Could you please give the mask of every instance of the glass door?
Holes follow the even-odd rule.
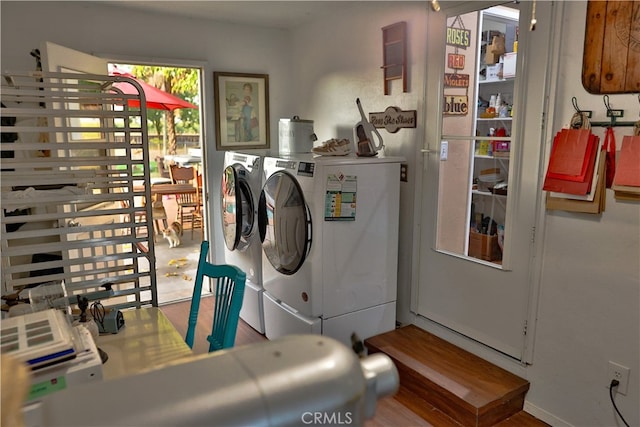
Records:
[[[508,190],[512,136],[516,130],[512,125],[514,112],[513,106],[516,84],[515,63],[517,59],[518,18],[519,11],[511,7],[498,7],[447,17],[447,39],[445,53],[444,104],[442,116],[442,132],[440,174],[441,191],[438,204],[437,250],[485,262],[499,268],[503,267],[503,255],[509,248],[505,246],[505,230],[507,222]]]
[[[254,229],[254,202],[250,187],[246,180],[240,176],[247,173],[241,165],[226,166],[223,175],[221,189],[221,204],[223,228],[223,233],[226,246],[230,251],[237,250],[245,250],[249,244],[249,238]]]
[[[260,198],[258,210],[258,216],[260,236],[264,252],[271,265],[279,272],[286,275],[294,275],[304,263],[310,249],[311,241],[311,217],[300,186],[295,177],[284,171],[277,171],[269,177],[263,187]]]

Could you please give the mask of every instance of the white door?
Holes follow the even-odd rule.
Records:
[[[422,188],[419,275],[411,308],[419,315],[417,323],[441,325],[519,360],[525,360],[526,331],[530,308],[534,247],[534,233],[540,199],[538,176],[540,168],[541,148],[544,144],[544,115],[547,101],[545,85],[549,60],[549,42],[551,35],[553,2],[538,2],[536,30],[530,32],[531,2],[521,2],[520,7],[518,62],[518,74],[514,92],[514,128],[509,171],[509,199],[503,202],[506,213],[504,256],[500,262],[488,262],[467,255],[472,184],[468,170],[472,164],[468,151],[476,139],[474,133],[448,141],[448,159],[441,158],[441,141],[457,131],[443,124],[443,102],[427,103]],[[427,97],[434,100],[442,98],[450,89],[442,82],[446,73],[451,73],[451,63],[447,63],[445,35],[457,16],[480,7],[470,2],[453,10],[442,9],[440,13],[429,13],[430,34],[442,34],[440,38],[431,36],[428,43],[430,61],[427,82]],[[458,234],[459,250],[443,250],[440,233],[451,231],[445,228],[455,215],[460,216]],[[453,189],[441,179],[444,169],[457,166],[462,177],[459,189]],[[474,49],[459,52],[475,64],[481,61]],[[456,211],[442,201],[457,196],[460,209]],[[476,108],[470,105],[469,122],[475,121]],[[457,156],[466,150],[468,155],[456,165]],[[473,89],[469,87],[469,104],[473,102]],[[477,24],[473,24],[475,38],[478,34]]]
[[[108,75],[108,63],[113,61],[108,59],[96,57],[86,53],[78,51],[49,42],[45,42],[40,46],[43,70],[51,72],[78,72],[91,74]],[[204,146],[202,146],[203,151],[202,156],[201,171],[204,178],[203,182],[204,188],[203,219],[206,239],[209,227],[208,204],[207,198],[208,198],[207,170],[205,158],[206,156]],[[171,292],[159,293],[159,303],[165,303],[170,302],[177,298],[191,297],[191,289],[186,289],[179,293]],[[185,64],[186,67],[199,69],[200,80],[199,85],[201,94],[203,89],[202,67],[191,64]],[[181,65],[176,65],[179,61],[172,60],[167,62],[178,68]],[[201,108],[200,115],[200,122],[203,123],[202,112]],[[158,61],[157,66],[168,66]],[[203,133],[200,141],[204,141],[206,135]],[[201,98],[200,105],[204,104]],[[206,131],[202,126],[202,132]]]
[[[49,42],[44,42],[41,47],[42,67],[44,71],[55,72],[72,72],[93,74],[106,75],[108,74],[107,60]]]

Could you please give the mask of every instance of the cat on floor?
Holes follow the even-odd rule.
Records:
[[[181,236],[183,235],[183,231],[182,227],[180,223],[175,221],[162,231],[163,238],[167,239],[169,243],[169,248],[175,248],[181,244]]]

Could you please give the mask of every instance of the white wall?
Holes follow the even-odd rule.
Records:
[[[412,228],[414,198],[420,178],[416,156],[423,142],[424,84],[428,60],[426,56],[426,2],[365,2],[350,5],[353,9],[289,33],[277,31],[126,12],[80,3],[1,2],[2,69],[32,69],[34,63],[28,52],[45,40],[90,52],[107,52],[125,55],[207,61],[207,82],[211,82],[212,70],[269,73],[270,81],[272,146],[277,145],[277,119],[294,115],[313,120],[320,141],[335,137],[352,137],[352,126],[360,119],[354,100],[359,96],[366,111],[381,111],[391,105],[418,112],[418,127],[391,134],[381,130],[389,154],[407,157],[410,182],[401,184],[401,224],[399,272],[399,319],[410,319],[409,305],[414,235]],[[612,360],[632,368],[628,395],[615,398],[630,425],[639,425],[640,323],[640,204],[615,202],[609,189],[606,212],[599,216],[549,212],[544,217],[544,237],[540,240],[542,264],[533,364],[524,370],[531,384],[526,407],[555,425],[616,426],[615,416],[607,394],[606,362]],[[572,115],[571,96],[577,96],[581,108],[595,111],[594,120],[605,120],[602,97],[587,94],[580,83],[586,2],[564,2],[566,8],[562,39],[554,129],[558,129]],[[404,94],[396,80],[388,97],[383,95],[381,64],[381,27],[403,20],[407,21],[409,38],[409,92]],[[611,106],[625,109],[625,120],[637,120],[640,107],[636,95],[611,95]],[[213,187],[217,187],[221,157],[210,149],[208,159]],[[212,114],[208,114],[206,126],[210,139],[214,133]],[[212,87],[207,87],[206,97],[211,112]],[[615,130],[620,142],[623,130]]]
[[[359,97],[365,114],[384,111],[388,106],[395,106],[405,110],[417,110],[417,127],[401,129],[395,133],[390,133],[384,129],[378,129],[384,141],[386,155],[401,156],[407,159],[409,180],[401,184],[400,253],[398,271],[398,319],[403,322],[409,322],[411,318],[409,311],[410,304],[411,264],[414,241],[413,220],[415,182],[421,178],[416,153],[422,145],[424,135],[423,118],[425,101],[426,7],[422,2],[398,2],[353,2],[348,10],[342,9],[329,19],[307,25],[294,31],[292,35],[293,45],[296,114],[303,118],[313,119],[315,131],[320,141],[336,137],[344,137],[354,140],[353,127],[361,119],[355,99]],[[382,65],[382,28],[401,21],[407,22],[408,92],[402,93],[402,80],[394,80],[390,86],[390,95],[384,96]]]
[[[615,426],[616,420],[608,395],[607,364],[610,360],[631,368],[628,396],[616,396],[616,402],[630,425],[639,425],[640,373],[640,203],[615,201],[612,190],[607,190],[606,211],[599,216],[549,211],[545,217],[540,296],[533,363],[528,369],[528,379],[533,383],[526,400],[575,426]],[[555,113],[553,129],[557,131],[568,122],[574,111],[571,98],[576,96],[580,108],[594,111],[593,121],[608,121],[602,95],[590,95],[581,85],[583,43],[585,31],[586,2],[563,2],[565,9],[561,38],[560,62],[555,100]],[[618,121],[635,121],[639,120],[640,104],[637,94],[609,95],[612,108],[625,110],[625,116]],[[617,127],[615,131],[618,151],[623,135],[632,135],[632,128]],[[593,128],[593,132],[604,139],[604,128]]]
[[[616,401],[630,425],[638,425],[640,322],[638,315],[640,311],[640,204],[615,202],[609,189],[606,212],[599,216],[550,212],[544,214],[544,235],[540,239],[543,269],[540,273],[538,317],[532,365],[525,368],[512,363],[512,370],[525,375],[532,383],[527,398],[527,409],[554,425],[595,426],[616,426],[616,419],[608,395],[606,365],[610,359],[632,369],[628,396],[616,396]],[[407,157],[410,181],[402,184],[399,280],[399,320],[410,319],[411,251],[415,244],[412,227],[414,199],[421,162],[416,157],[423,143],[424,81],[427,64],[425,41],[429,34],[425,25],[427,9],[423,3],[367,2],[350,11],[293,31],[293,48],[297,114],[315,121],[316,132],[321,140],[337,136],[351,136],[351,126],[360,119],[353,101],[359,96],[366,111],[382,111],[389,105],[418,110],[418,128],[391,134],[381,131],[390,153]],[[552,128],[557,132],[572,116],[571,96],[577,96],[581,108],[594,110],[594,121],[606,120],[602,97],[587,94],[580,83],[586,2],[565,2],[564,20],[562,25],[560,63],[557,73],[557,92],[551,101],[557,111]],[[403,20],[407,21],[409,38],[409,92],[403,94],[398,84],[392,87],[390,96],[383,95],[381,64],[381,27]],[[640,106],[636,95],[610,95],[612,107],[625,109],[625,120],[637,120]],[[632,128],[617,128],[618,148],[623,134],[629,134]],[[504,366],[504,358],[496,354],[495,361]],[[595,133],[603,136],[603,128],[594,128]]]

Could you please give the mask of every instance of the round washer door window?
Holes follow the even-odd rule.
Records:
[[[260,198],[258,209],[259,227],[263,250],[271,265],[279,272],[286,275],[295,274],[303,264],[311,247],[311,216],[300,187],[294,176],[284,171],[278,171],[270,176],[263,187]]]
[[[234,166],[228,166],[224,171],[222,176],[221,199],[222,221],[223,233],[226,246],[230,250],[243,250],[249,245],[249,238],[254,228],[254,204],[253,199],[249,185],[242,175],[244,170],[240,168],[238,172]]]

